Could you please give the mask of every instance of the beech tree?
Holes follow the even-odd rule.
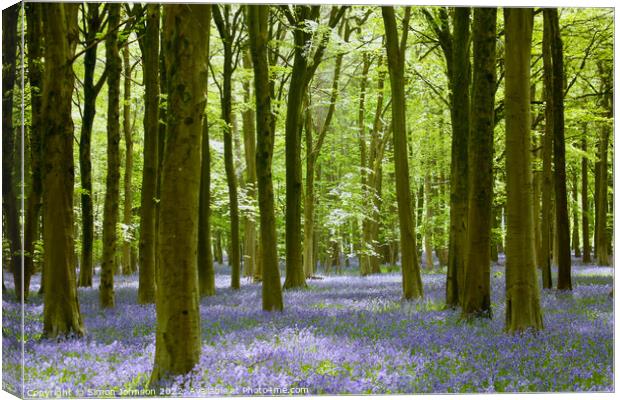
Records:
[[[383,6],[382,11],[385,29],[386,48],[392,95],[392,120],[395,174],[398,209],[398,216],[400,228],[401,260],[403,279],[403,294],[405,299],[410,299],[423,297],[423,290],[417,257],[415,227],[411,206],[411,199],[407,153],[406,113],[404,69],[406,49],[409,26],[410,8],[406,6],[402,26],[402,35],[399,39],[395,15],[393,7]]]
[[[43,159],[42,167],[43,175],[43,241],[44,245],[43,280],[44,288],[43,335],[50,338],[71,335],[81,336],[84,332],[77,294],[75,270],[73,263],[74,230],[73,225],[73,195],[74,177],[73,144],[74,126],[71,114],[71,101],[74,85],[74,77],[72,65],[78,35],[77,22],[78,4],[49,3],[42,5],[43,39],[46,44],[44,53],[45,57],[41,115]]]
[[[540,308],[540,295],[537,282],[533,243],[532,187],[530,139],[530,65],[533,13],[531,8],[504,8],[505,33],[506,37],[505,58],[506,181],[507,202],[506,273],[506,331],[511,332],[519,332],[529,328],[542,329],[542,316]]]
[[[162,173],[158,255],[156,308],[157,319],[155,361],[150,381],[150,386],[157,386],[162,379],[189,372],[198,361],[201,350],[198,273],[197,266],[197,240],[198,228],[197,213],[199,202],[202,126],[202,116],[206,99],[206,79],[208,74],[207,45],[202,36],[208,21],[210,5],[186,4],[182,5],[166,4],[164,8],[164,16],[162,34],[162,48],[164,53],[166,80],[168,87],[168,108],[166,124],[166,137]]]

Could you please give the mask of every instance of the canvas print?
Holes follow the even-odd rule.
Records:
[[[287,396],[614,391],[613,189],[614,8],[531,8],[413,5],[26,2],[5,8],[2,13],[2,389],[19,398]]]

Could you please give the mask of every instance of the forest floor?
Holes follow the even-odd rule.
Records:
[[[613,299],[609,296],[613,283],[613,269],[578,265],[573,267],[573,290],[571,294],[544,289],[541,300],[545,330],[537,334],[508,335],[503,332],[505,312],[503,266],[494,266],[492,273],[492,297],[493,319],[466,323],[459,320],[459,311],[444,309],[445,274],[441,271],[423,271],[424,297],[422,301],[402,302],[401,275],[394,272],[364,278],[352,275],[332,276],[310,281],[308,289],[284,292],[284,313],[261,312],[260,286],[244,279],[240,291],[228,289],[230,277],[222,266],[217,268],[217,295],[201,300],[202,350],[200,362],[192,373],[169,384],[164,392],[143,392],[139,394],[206,395],[238,394],[403,393],[593,391],[613,391]],[[136,305],[138,275],[116,277],[116,309],[99,310],[97,277],[92,288],[79,288],[80,305],[87,336],[78,340],[41,340],[43,306],[41,296],[35,294],[25,308],[24,354],[25,358],[25,393],[30,397],[58,396],[135,395],[145,388],[152,368],[155,346],[155,309],[153,305]],[[9,288],[3,296],[3,388],[10,391],[20,390],[21,354],[21,309]],[[36,294],[39,284],[38,277],[32,287]]]

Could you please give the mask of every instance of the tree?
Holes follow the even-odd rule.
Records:
[[[43,23],[43,39],[46,44],[41,115],[41,122],[43,138],[43,231],[44,253],[43,280],[44,290],[43,329],[44,336],[51,338],[59,336],[74,335],[80,336],[84,333],[77,294],[75,270],[73,263],[73,188],[74,184],[73,141],[74,126],[71,115],[71,101],[74,84],[72,61],[77,40],[77,4],[50,3],[41,5],[41,12]]]
[[[473,31],[474,62],[473,71],[472,105],[470,118],[471,124],[468,142],[468,166],[468,227],[465,250],[466,255],[463,286],[463,300],[462,311],[464,316],[477,315],[491,317],[490,282],[490,244],[493,193],[493,149],[494,103],[496,80],[495,60],[496,56],[496,18],[497,10],[493,8],[488,9],[476,8],[474,12]]]
[[[142,188],[140,204],[139,272],[138,303],[143,304],[155,303],[155,275],[156,251],[155,242],[156,232],[155,228],[156,212],[156,191],[158,171],[159,147],[159,53],[160,5],[150,4],[146,6],[146,23],[138,26],[138,39],[142,55],[142,59],[145,93],[144,97],[145,109],[143,118],[144,134],[144,161],[142,179]]]
[[[295,5],[292,10],[286,5],[281,5],[280,9],[288,20],[293,29],[294,45],[294,58],[287,101],[285,128],[286,200],[286,277],[284,285],[285,289],[297,288],[306,286],[302,260],[301,194],[302,190],[301,167],[301,133],[303,125],[302,111],[304,98],[309,84],[321,61],[330,36],[324,31],[318,33],[319,37],[314,39],[314,33],[306,27],[309,20],[317,25],[320,15],[320,6]],[[331,10],[328,24],[329,30],[333,29],[344,14],[347,6],[334,6]],[[314,51],[309,54],[307,48],[314,40],[317,44]]]
[[[94,228],[91,147],[93,125],[96,113],[96,99],[106,80],[106,71],[95,83],[95,69],[97,61],[97,52],[99,41],[97,36],[102,28],[105,12],[100,10],[100,3],[88,3],[83,7],[87,7],[87,11],[81,13],[84,19],[85,35],[83,97],[84,95],[83,115],[80,134],[79,151],[79,156],[81,187],[80,195],[82,216],[81,220],[82,230],[82,241],[79,286],[86,287],[92,287],[93,265],[93,246]]]
[[[221,117],[225,125],[223,130],[224,140],[224,156],[229,196],[231,243],[231,249],[229,262],[232,268],[231,281],[231,288],[240,289],[240,258],[239,217],[237,178],[234,165],[232,136],[232,75],[238,64],[240,47],[241,24],[242,8],[238,7],[234,14],[231,5],[218,5],[213,7],[213,18],[219,33],[224,49],[224,60],[223,83],[221,91]]]
[[[511,332],[518,332],[528,329],[542,329],[542,317],[540,306],[533,245],[532,180],[530,160],[530,65],[533,11],[528,8],[505,8],[504,12],[506,43],[505,48],[505,94],[506,148],[507,235],[506,244],[506,331]]]
[[[210,296],[215,294],[215,275],[211,245],[211,230],[210,215],[211,211],[210,207],[211,197],[211,174],[210,167],[211,163],[209,133],[209,123],[205,105],[202,124],[202,148],[201,177],[199,201],[198,254],[198,261],[199,288],[201,296]],[[210,49],[211,6],[208,6],[207,14],[207,22],[205,38],[207,50],[206,56],[208,57]]]
[[[168,87],[168,108],[166,126],[166,137],[162,174],[158,256],[156,309],[157,317],[155,360],[150,382],[150,386],[157,386],[162,379],[189,372],[199,360],[201,348],[197,259],[197,238],[198,228],[197,213],[199,202],[202,125],[202,116],[206,102],[207,48],[203,35],[208,22],[208,5],[186,4],[180,5],[166,4],[164,8],[162,40]]]
[[[126,42],[123,48],[124,87],[123,98],[123,131],[125,143],[125,160],[124,183],[124,196],[123,223],[128,233],[124,240],[123,247],[123,274],[130,274],[135,271],[136,257],[131,238],[132,234],[132,212],[133,208],[132,203],[133,193],[131,184],[133,171],[133,124],[131,120],[131,91],[132,69],[129,56],[129,46]]]
[[[608,188],[608,153],[610,130],[609,122],[603,122],[601,128],[599,137],[598,158],[598,171],[599,183],[596,189],[597,193],[596,206],[597,223],[596,225],[595,252],[598,265],[609,265],[609,254],[607,226]],[[610,74],[600,61],[598,67],[602,88],[601,92],[606,93],[599,99],[604,112],[603,116],[610,119],[613,117],[611,94]]]
[[[562,42],[560,32],[557,9],[551,8],[545,8],[543,12],[545,24],[549,25],[547,32],[550,44],[545,48],[551,51],[551,57],[546,57],[545,68],[551,68],[552,85],[546,88],[547,92],[547,100],[551,99],[551,104],[547,103],[547,107],[552,107],[552,113],[554,138],[553,142],[555,209],[555,227],[558,240],[557,245],[558,278],[557,289],[562,290],[572,290],[571,275],[570,237],[568,206],[567,201],[564,122],[564,74]],[[551,58],[551,65],[547,64]]]
[[[283,307],[277,252],[277,243],[272,176],[272,160],[275,134],[272,122],[273,115],[271,109],[271,95],[269,77],[269,67],[267,54],[269,18],[269,6],[247,5],[247,21],[250,47],[254,69],[254,80],[256,103],[256,129],[257,137],[255,161],[256,165],[260,219],[261,254],[262,276],[262,302],[263,310],[270,311],[281,311]]]
[[[16,158],[16,131],[13,125],[13,101],[15,84],[17,53],[17,29],[20,5],[18,4],[2,11],[3,24],[2,35],[3,47],[2,62],[3,66],[2,83],[2,122],[3,140],[2,147],[3,167],[2,178],[3,212],[11,257],[10,268],[14,278],[16,298],[21,302],[22,296],[21,244],[17,191],[19,184],[14,178],[15,162],[21,162],[20,158]]]
[[[589,219],[588,215],[590,210],[588,199],[589,194],[588,191],[588,160],[585,156],[581,158],[581,198],[582,220],[582,239],[583,245],[582,260],[584,264],[591,262],[590,234],[589,227]],[[581,140],[581,149],[585,154],[587,151],[586,126],[584,123],[584,129],[583,136]]]
[[[394,161],[396,180],[396,187],[402,259],[403,289],[404,299],[423,298],[423,290],[417,257],[415,229],[415,222],[411,208],[411,200],[409,178],[409,171],[407,155],[406,106],[404,90],[405,86],[404,71],[406,49],[409,26],[410,8],[406,7],[402,25],[403,25],[402,37],[399,44],[398,31],[393,7],[383,6],[382,12],[385,29],[386,49],[392,96],[392,118]]]
[[[119,113],[121,72],[122,68],[118,42],[118,31],[110,31],[117,28],[120,22],[120,4],[109,4],[108,9],[108,25],[109,31],[105,39],[107,71],[108,96],[107,125],[107,164],[106,187],[104,206],[103,235],[103,250],[101,268],[100,295],[100,303],[102,308],[114,307],[114,274],[116,270],[117,228],[119,217],[119,202],[120,192],[119,188],[120,172],[120,117]]]
[[[28,76],[31,92],[30,106],[31,110],[29,135],[30,143],[30,157],[31,185],[26,207],[26,216],[24,222],[24,301],[28,300],[30,280],[35,271],[34,262],[35,242],[40,236],[40,223],[42,187],[41,155],[42,149],[41,143],[42,139],[41,111],[42,101],[42,83],[43,68],[42,53],[43,49],[41,41],[43,35],[42,28],[41,6],[36,3],[30,3],[25,6],[27,26],[26,39],[28,50]]]

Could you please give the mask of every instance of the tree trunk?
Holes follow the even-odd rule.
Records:
[[[472,95],[471,126],[468,143],[469,188],[468,201],[468,227],[465,250],[466,255],[464,276],[462,314],[466,317],[474,315],[491,318],[490,279],[490,238],[492,222],[493,184],[493,151],[494,105],[496,78],[495,62],[496,58],[496,25],[497,9],[493,8],[488,9],[476,8],[474,12],[473,30],[474,62]]]
[[[22,181],[19,176],[14,176],[15,164],[21,164],[22,160],[17,155],[16,142],[17,138],[15,129],[13,125],[13,100],[15,92],[16,63],[17,59],[17,28],[20,9],[20,5],[18,4],[2,11],[3,24],[2,35],[3,48],[2,61],[3,66],[2,83],[2,120],[3,140],[2,147],[3,167],[2,178],[3,204],[6,232],[6,238],[9,242],[9,248],[11,256],[10,269],[13,275],[15,287],[15,296],[21,303],[22,295],[22,286],[21,243],[17,191]]]
[[[551,103],[547,103],[547,107],[552,106],[554,140],[553,145],[555,197],[555,215],[557,240],[558,290],[572,290],[571,273],[570,238],[569,218],[567,200],[565,150],[564,119],[564,74],[562,42],[560,32],[557,9],[547,8],[543,10],[545,24],[549,24],[548,34],[551,44],[545,48],[551,51],[551,56],[545,60],[551,59],[551,65],[545,64],[545,67],[552,67],[552,85],[547,90],[551,89],[551,96],[553,96]]]
[[[540,257],[542,261],[540,267],[542,271],[542,282],[543,288],[548,289],[552,288],[551,265],[552,243],[552,218],[554,214],[552,210],[552,198],[553,182],[552,167],[553,145],[553,122],[552,107],[549,106],[545,108],[545,125],[542,148],[542,208]],[[543,45],[543,58],[545,64],[551,64],[551,55],[550,48],[551,44],[548,30],[549,28],[548,24],[544,24]],[[544,74],[544,95],[546,104],[552,104],[551,93],[552,77],[550,68],[546,68]]]
[[[382,12],[386,34],[386,46],[392,96],[392,116],[394,159],[399,222],[400,228],[400,239],[402,255],[403,291],[406,300],[423,297],[423,290],[417,257],[415,227],[411,205],[411,200],[409,178],[409,170],[407,156],[406,105],[404,89],[405,88],[404,71],[406,43],[410,13],[410,7],[406,8],[403,24],[403,34],[400,45],[393,6],[382,6]]]
[[[156,249],[156,206],[159,151],[159,78],[158,70],[159,58],[160,6],[155,4],[147,4],[146,9],[146,22],[144,32],[140,37],[139,42],[142,53],[144,83],[145,89],[145,108],[143,120],[144,132],[144,162],[142,178],[139,253],[139,274],[138,303],[143,304],[154,303],[156,290],[155,279]]]
[[[230,229],[231,235],[229,259],[229,263],[232,269],[231,282],[232,289],[240,289],[240,252],[241,248],[239,236],[239,218],[238,195],[237,179],[233,152],[232,117],[232,85],[233,63],[233,42],[235,39],[235,30],[239,27],[232,26],[232,22],[228,21],[230,12],[224,8],[230,5],[222,6],[226,14],[222,16],[219,10],[220,5],[213,8],[213,17],[221,37],[224,49],[224,57],[223,82],[221,95],[221,117],[225,124],[223,131],[224,141],[224,161],[226,173],[229,196],[230,218]]]
[[[314,258],[313,254],[314,246],[314,211],[315,205],[314,182],[315,166],[316,160],[314,156],[313,131],[311,112],[308,105],[306,110],[305,125],[306,151],[306,173],[304,203],[304,231],[303,254],[303,266],[305,278],[309,278],[313,276],[314,272]]]
[[[44,263],[43,284],[45,288],[43,303],[43,333],[45,337],[52,338],[71,335],[81,336],[84,331],[78,302],[73,255],[73,198],[74,176],[73,153],[73,123],[71,115],[71,101],[74,84],[74,76],[71,61],[75,51],[75,46],[78,36],[77,18],[78,4],[49,3],[40,5],[43,22],[43,39],[46,44],[43,83],[41,125],[43,129],[43,221]]]
[[[281,311],[283,307],[277,252],[277,239],[271,164],[272,160],[275,135],[272,122],[271,100],[270,96],[269,67],[267,59],[267,47],[269,39],[268,31],[269,23],[269,6],[261,5],[246,5],[249,38],[254,70],[254,92],[256,99],[256,127],[257,139],[255,160],[257,177],[260,218],[261,260],[260,264],[262,269],[262,306],[264,311]]]
[[[117,241],[117,225],[119,217],[119,190],[120,168],[120,151],[119,147],[120,137],[119,109],[120,97],[121,61],[118,44],[118,31],[109,33],[106,37],[106,54],[108,94],[107,127],[107,162],[106,191],[104,205],[103,230],[103,249],[101,269],[100,294],[100,304],[102,308],[114,307],[114,275],[117,265],[116,261]],[[120,4],[111,4],[109,8],[108,27],[117,27],[120,22]]]
[[[150,386],[157,386],[161,380],[188,373],[199,360],[201,348],[197,254],[198,211],[201,168],[202,115],[204,111],[207,91],[206,77],[208,70],[206,57],[207,47],[204,37],[204,29],[208,22],[209,5],[165,5],[162,48],[165,53],[167,81],[169,90],[165,148],[162,172],[159,236],[156,307],[157,315],[155,362],[150,382]]]
[[[432,269],[434,265],[433,258],[432,250],[433,240],[432,232],[433,216],[433,211],[431,195],[431,176],[427,173],[424,178],[424,195],[426,198],[425,228],[424,231],[424,243],[425,263],[427,269]]]
[[[608,192],[608,153],[610,129],[609,123],[603,121],[600,135],[598,160],[599,164],[598,171],[599,182],[597,190],[596,209],[597,219],[595,245],[595,252],[598,265],[609,266],[609,248],[607,226]],[[602,106],[606,110],[605,117],[609,118],[613,118],[611,95],[605,94],[602,100]],[[602,66],[599,62],[599,72],[601,75],[601,85],[604,91],[610,93],[611,89],[608,77],[604,76],[606,71],[603,70]]]
[[[253,205],[256,200],[256,165],[255,161],[256,155],[256,136],[255,131],[256,125],[254,112],[249,106],[242,114],[243,128],[244,150],[246,169],[246,186],[247,194]],[[256,222],[253,216],[244,216],[244,276],[252,278],[256,269],[257,250],[260,243],[257,241],[256,228]],[[250,80],[243,80],[244,98],[244,103],[249,104],[251,100]],[[243,60],[244,68],[251,69],[252,65],[249,50],[244,50],[243,55]]]
[[[582,157],[581,162],[581,197],[582,219],[582,239],[583,245],[582,260],[584,264],[591,262],[590,233],[589,230],[589,218],[590,210],[588,198],[588,161],[587,157]],[[587,145],[586,126],[584,123],[584,130],[581,142],[581,149],[585,154],[587,151]]]
[[[581,257],[581,252],[579,238],[579,223],[578,200],[578,174],[576,168],[572,174],[572,198],[573,196],[572,213],[573,224],[572,229],[572,239],[571,241],[575,257]]]
[[[448,75],[451,92],[451,124],[452,128],[450,186],[450,221],[447,280],[446,289],[446,304],[451,307],[463,304],[463,295],[464,273],[466,254],[468,190],[468,156],[469,110],[470,54],[470,39],[469,29],[470,9],[466,7],[459,7],[454,9],[454,32],[452,40],[452,56],[449,61],[452,65],[452,73]]]
[[[199,196],[198,255],[197,264],[199,280],[199,290],[201,296],[210,296],[215,295],[216,291],[215,284],[215,274],[213,262],[210,215],[211,215],[210,202],[211,204],[211,171],[210,167],[211,161],[209,135],[208,113],[205,106],[202,118],[202,150],[200,192]],[[209,4],[207,12],[207,25],[205,28],[205,39],[207,51],[206,58],[208,60],[210,48],[210,43],[211,7]],[[205,84],[208,84],[208,74],[205,78]]]
[[[131,66],[129,60],[129,47],[126,43],[123,49],[124,81],[123,106],[123,129],[125,144],[125,160],[124,183],[124,198],[123,223],[129,234],[129,238],[124,238],[123,245],[123,264],[122,272],[127,275],[133,273],[132,241],[131,237],[133,232],[132,225],[132,189],[131,185],[133,165],[133,136],[131,120]]]
[[[506,331],[511,332],[521,332],[527,329],[542,330],[542,314],[541,314],[533,245],[532,178],[531,172],[530,129],[530,63],[533,15],[532,8],[504,8],[504,15],[506,35],[505,63],[506,153],[507,229],[506,252]]]
[[[35,271],[34,258],[35,243],[40,237],[40,219],[42,188],[41,154],[42,150],[41,144],[42,136],[41,114],[42,100],[41,96],[42,86],[43,63],[42,56],[42,45],[41,40],[43,35],[41,21],[41,6],[36,3],[29,3],[25,5],[27,25],[26,39],[28,48],[28,77],[31,89],[37,88],[31,91],[30,159],[31,181],[30,194],[27,201],[24,225],[24,301],[28,300],[30,280]]]

